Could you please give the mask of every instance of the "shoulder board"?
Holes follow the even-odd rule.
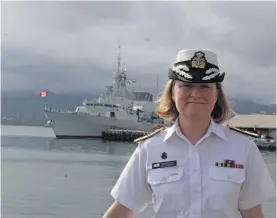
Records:
[[[148,134],[139,138],[135,139],[134,142],[137,142],[145,140],[152,137],[153,136],[165,129],[164,127],[160,128],[155,130],[155,131]]]
[[[258,134],[257,134],[253,132],[245,131],[240,129],[233,126],[229,126],[228,124],[229,129],[232,130],[233,130],[242,134],[247,135],[251,137],[253,137],[258,138]]]

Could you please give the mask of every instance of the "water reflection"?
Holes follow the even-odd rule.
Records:
[[[46,151],[52,152],[55,151],[69,151],[73,152],[92,153],[100,153],[112,155],[129,155],[135,149],[136,145],[135,143],[110,142],[97,139],[52,139],[46,142]]]
[[[41,137],[11,136],[2,136],[1,139],[3,148],[8,148],[27,149],[38,150],[46,152],[68,152],[83,153],[90,154],[88,153],[98,154],[117,155],[130,156],[138,144],[134,143],[126,142],[118,142],[106,141],[99,139],[67,139],[45,138]],[[266,163],[276,163],[276,151],[272,151],[262,150],[261,152],[264,158]]]
[[[2,136],[2,158],[3,168],[2,173],[3,183],[3,206],[4,216],[16,218],[30,217],[31,216],[36,217],[40,214],[43,214],[45,218],[64,217],[100,217],[112,203],[109,193],[117,180],[130,155],[136,147],[136,143],[111,142],[94,139],[62,139],[22,136]],[[276,176],[275,152],[267,151],[261,151],[266,162],[271,164],[267,164],[274,180]],[[275,212],[275,200],[264,203],[265,217],[270,218],[276,217]],[[149,206],[146,211],[139,215],[140,218],[147,217],[151,217],[152,211]],[[51,214],[47,212],[51,210]]]
[[[10,136],[2,136],[2,148],[13,148],[39,150],[47,152],[67,152],[88,153],[92,153],[112,155],[130,155],[136,147],[136,143],[120,142],[113,142],[96,139],[67,139],[45,138],[40,137]]]

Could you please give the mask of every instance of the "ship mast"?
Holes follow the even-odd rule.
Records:
[[[120,67],[121,57],[121,51],[120,53],[121,46],[122,45],[118,44],[118,51],[117,64],[117,73],[121,72],[120,71]]]
[[[118,44],[118,48],[117,65],[117,72],[115,72],[114,91],[114,92],[113,96],[122,97],[128,97],[128,95],[126,87],[126,75],[125,73],[127,69],[122,69],[121,66],[121,46],[122,45]]]

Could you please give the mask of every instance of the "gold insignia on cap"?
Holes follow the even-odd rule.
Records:
[[[202,80],[209,80],[217,76],[218,74],[219,76],[219,71],[217,72],[215,72],[209,75],[202,78]]]
[[[201,69],[205,68],[207,60],[206,62],[205,54],[204,53],[199,51],[200,52],[196,52],[192,59],[192,60],[191,64],[193,68],[201,68]]]
[[[174,67],[176,66],[173,66],[172,70],[178,74],[179,75],[185,78],[192,79],[193,77],[187,72],[189,72],[189,68],[185,65],[177,65],[179,66]]]
[[[219,74],[220,73],[219,69],[215,68],[208,68],[210,69],[206,70],[205,74],[218,73]]]

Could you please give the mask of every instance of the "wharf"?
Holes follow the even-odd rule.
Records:
[[[145,136],[145,135],[151,133],[147,131],[125,130],[107,130],[102,132],[102,139],[106,140],[115,141],[126,141],[131,142],[140,137]]]

